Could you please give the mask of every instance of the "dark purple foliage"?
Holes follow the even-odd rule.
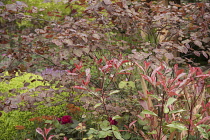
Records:
[[[109,118],[108,121],[109,121],[111,125],[117,125],[119,123],[117,121],[112,119],[113,118]]]

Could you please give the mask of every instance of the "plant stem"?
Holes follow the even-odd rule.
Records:
[[[161,113],[160,116],[161,114],[160,127],[159,125],[160,128],[159,129],[158,140],[161,140],[162,124],[163,120],[163,114],[164,110],[162,109],[164,109],[164,105],[165,101],[164,102],[165,94],[167,93],[163,92],[162,99]]]

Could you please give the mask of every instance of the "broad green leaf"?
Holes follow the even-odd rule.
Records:
[[[207,132],[205,131],[206,130],[201,127],[202,126],[197,126],[198,129],[202,136],[206,139],[208,139],[208,137],[209,137]]]
[[[169,111],[168,107],[166,106],[164,106],[164,113],[168,113]]]
[[[95,128],[90,128],[87,134],[89,135],[94,134],[98,134],[99,131],[94,129]]]
[[[121,89],[125,87],[127,83],[126,81],[121,81],[119,84],[119,88]]]
[[[135,82],[131,81],[121,81],[119,84],[119,88],[122,89],[123,88],[127,89],[131,88],[135,88]]]
[[[119,132],[115,131],[113,131],[115,137],[119,140],[124,140]]]
[[[123,134],[123,138],[127,140],[129,140],[131,138],[131,134],[127,132],[124,136]]]
[[[174,110],[169,112],[169,114],[179,113],[185,111],[187,111],[182,109],[180,110]]]
[[[147,133],[150,134],[157,134],[157,131],[155,130],[152,131]]]
[[[168,99],[166,106],[168,106],[174,103],[177,99],[171,97],[171,98]]]
[[[187,130],[189,130],[182,124],[178,123],[174,122],[174,123],[166,125],[167,126],[171,128],[171,127],[174,128],[175,128],[182,131]]]
[[[115,116],[111,118],[114,120],[119,119],[123,118],[118,115]]]
[[[101,106],[102,103],[98,103],[93,107],[96,108],[100,106]]]
[[[158,115],[151,111],[147,110],[144,110],[140,113],[144,114],[148,114],[151,115],[158,116]]]
[[[99,135],[98,133],[99,138],[104,138],[112,134],[108,131],[99,131]]]
[[[111,92],[110,91],[109,95],[116,94],[114,93],[119,93],[121,91],[119,90],[115,90]]]
[[[148,131],[150,128],[150,126],[149,125],[145,125],[144,127],[143,125],[143,129]]]
[[[144,125],[148,124],[148,121],[146,120],[137,119],[139,120],[137,121],[140,125]]]
[[[149,96],[150,96],[158,100],[159,101],[163,100],[161,99],[163,98],[156,96],[158,95],[154,95],[150,94]]]
[[[111,126],[109,125],[109,121],[105,120],[106,121],[100,122],[100,127],[101,129],[106,131],[107,130],[111,129]]]
[[[112,126],[112,130],[114,131],[118,131],[119,130],[117,126],[113,125]]]

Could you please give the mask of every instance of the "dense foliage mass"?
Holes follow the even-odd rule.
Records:
[[[74,140],[102,139],[109,140],[119,139],[132,140],[167,140],[180,139],[185,140],[210,139],[210,106],[209,63],[210,49],[209,45],[210,39],[210,3],[170,4],[166,6],[162,3],[152,2],[148,3],[137,0],[71,0],[67,1],[57,0],[53,2],[46,0],[25,0],[21,1],[0,1],[0,122],[0,140],[24,139],[49,140],[55,139]]]

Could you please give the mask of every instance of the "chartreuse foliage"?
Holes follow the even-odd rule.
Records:
[[[0,76],[4,79],[2,80],[4,81],[0,82],[0,92],[5,93],[5,95],[4,97],[16,96],[14,94],[10,93],[9,94],[9,90],[15,89],[17,91],[15,92],[21,93],[25,93],[31,89],[36,87],[45,85],[45,83],[41,81],[37,81],[39,80],[43,80],[43,78],[41,76],[30,73],[24,73],[20,74],[16,73],[16,77],[11,79],[12,80],[7,80],[7,79],[3,77],[8,76],[9,76],[8,72],[4,72],[6,73],[2,76]],[[26,87],[29,89],[20,89],[23,88],[25,83],[29,83],[30,84]]]
[[[66,103],[64,103],[60,105],[55,106],[51,106],[39,105],[42,102],[37,102],[37,108],[34,108],[35,112],[27,111],[14,110],[7,113],[3,111],[2,110],[2,115],[0,118],[0,126],[1,124],[0,131],[0,139],[3,140],[11,140],[19,138],[21,139],[25,137],[29,130],[33,131],[34,130],[36,129],[36,124],[34,121],[30,121],[29,119],[42,116],[62,116],[66,114],[65,109]],[[38,87],[38,86],[49,85],[49,84],[50,83],[46,84],[42,81],[40,81],[44,79],[40,76],[35,74],[29,73],[16,73],[16,77],[11,79],[10,81],[3,77],[9,76],[8,72],[4,72],[6,73],[2,76],[3,80],[0,84],[0,92],[4,94],[4,96],[1,96],[1,100],[3,100],[7,97],[15,96],[15,93],[10,93],[9,91],[13,89],[18,93],[25,93],[30,91],[28,90]],[[27,89],[20,89],[23,88],[25,83],[30,83],[27,87]],[[24,127],[24,129],[22,130],[16,130],[19,128],[15,128],[19,126]],[[32,97],[30,98],[34,98],[36,97]]]
[[[65,110],[64,110],[66,105],[64,103],[63,105],[47,107],[41,106],[39,106],[35,112],[27,111],[22,111],[16,110],[5,113],[4,111],[0,112],[2,113],[2,116],[0,118],[0,126],[1,124],[0,131],[0,139],[3,140],[7,140],[19,139],[27,138],[32,137],[34,133],[30,134],[29,135],[30,131],[34,131],[38,125],[39,123],[39,125],[42,124],[38,122],[38,118],[42,118],[44,116],[62,116],[66,114]],[[19,128],[19,126],[23,128],[20,130],[18,130]]]
[[[27,132],[23,130],[24,131],[20,131],[16,130],[16,126],[24,126],[26,130],[27,129],[28,129],[35,123],[28,120],[32,117],[32,113],[28,111],[24,112],[23,112],[16,110],[8,113],[2,112],[2,116],[0,118],[0,126],[1,124],[0,131],[0,139],[3,140],[11,140],[15,138],[15,139],[24,137],[25,136]]]

